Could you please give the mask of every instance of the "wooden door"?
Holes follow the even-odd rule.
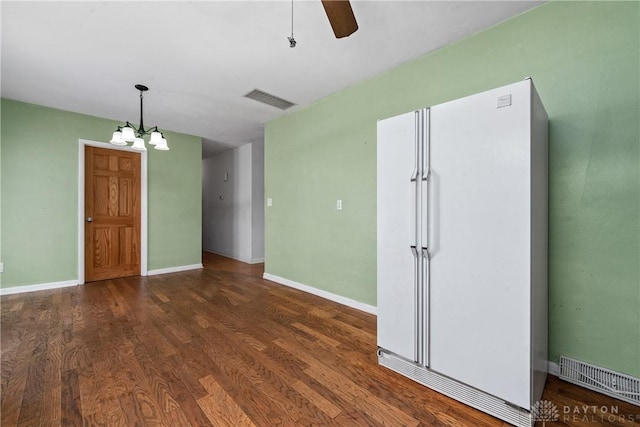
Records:
[[[136,153],[86,146],[85,151],[85,282],[121,277],[140,275],[140,189],[141,183],[140,154]]]

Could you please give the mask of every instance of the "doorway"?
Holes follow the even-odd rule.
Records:
[[[130,276],[147,275],[147,153],[135,151],[126,146],[120,147],[93,141],[80,140],[79,148],[78,235],[78,273],[79,283]]]

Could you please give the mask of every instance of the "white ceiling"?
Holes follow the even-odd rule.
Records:
[[[151,88],[145,95],[145,124],[203,137],[206,156],[229,147],[262,141],[264,123],[391,68],[539,5],[541,1],[351,1],[360,29],[349,38],[335,39],[320,0],[294,0],[294,35],[299,45],[292,49],[287,40],[291,30],[291,1],[101,2],[2,2],[1,91],[3,97],[116,120],[138,122],[139,100],[134,84],[141,83]],[[285,112],[243,97],[254,87],[298,104]]]

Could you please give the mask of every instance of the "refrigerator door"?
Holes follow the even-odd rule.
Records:
[[[429,182],[430,307],[430,366],[433,370],[524,408],[530,408],[530,226],[530,80],[518,83],[436,106],[431,108],[431,176]]]
[[[411,112],[406,114],[379,121],[377,139],[377,297],[378,322],[377,326],[378,346],[411,361],[417,361],[417,299],[418,263],[416,198],[419,178],[419,134],[417,127],[418,112]]]

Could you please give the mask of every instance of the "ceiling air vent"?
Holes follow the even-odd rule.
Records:
[[[243,96],[265,104],[284,110],[288,109],[296,104],[257,89],[255,89]]]

